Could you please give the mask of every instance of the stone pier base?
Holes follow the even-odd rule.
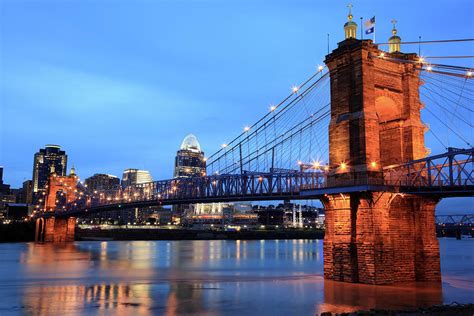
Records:
[[[326,213],[326,230],[324,242],[324,275],[326,279],[348,282],[356,282],[370,284],[388,284],[400,282],[427,281],[441,281],[439,247],[436,234],[434,213],[437,199],[397,194],[385,192],[373,192],[373,193],[327,196],[324,202]]]
[[[35,239],[36,242],[70,242],[74,241],[75,236],[75,232],[76,218],[72,217],[68,218],[60,218],[51,217],[47,218],[38,218],[36,222],[36,226]]]

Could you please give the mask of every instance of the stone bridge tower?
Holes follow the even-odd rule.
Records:
[[[355,186],[354,194],[326,195],[324,200],[327,228],[324,243],[324,273],[326,278],[340,281],[382,284],[406,281],[440,281],[439,247],[436,237],[434,211],[438,200],[385,192],[382,188],[383,182],[383,167],[425,157],[427,153],[424,143],[425,128],[420,119],[421,104],[419,97],[420,77],[420,67],[417,54],[404,54],[399,52],[400,40],[395,31],[389,53],[381,51],[371,40],[360,40],[348,35],[355,33],[346,31],[346,37],[333,52],[326,56],[325,62],[330,72],[331,94],[331,119],[329,127],[329,161],[332,172],[328,175],[328,185],[333,186]],[[357,28],[350,15],[345,27]]]
[[[45,211],[56,211],[59,207],[58,193],[62,193],[61,194],[63,198],[62,204],[64,204],[73,203],[76,199],[78,177],[76,176],[74,168],[71,168],[71,173],[67,176],[60,176],[55,173],[53,169],[49,177],[48,182],[46,198],[45,203]]]
[[[54,171],[54,166],[49,178],[48,183],[44,209],[45,213],[65,210],[67,204],[71,204],[76,200],[77,186],[78,178],[73,167],[68,176],[58,176]],[[72,217],[68,217],[60,218],[51,216],[46,218],[38,218],[36,222],[35,239],[36,242],[55,242],[74,241],[76,218]],[[59,199],[58,193],[60,193],[61,201],[57,200]]]

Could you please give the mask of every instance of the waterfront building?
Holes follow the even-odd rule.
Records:
[[[63,151],[59,145],[48,144],[44,149],[40,149],[34,156],[33,174],[32,181],[33,203],[37,203],[45,191],[51,169],[54,168],[55,172],[58,176],[66,176],[67,160],[67,156],[65,151]]]
[[[146,170],[142,170],[130,168],[125,170],[124,170],[121,184],[123,188],[134,185],[139,184],[147,183],[153,181],[151,174]]]
[[[117,176],[106,174],[95,174],[85,180],[85,184],[88,190],[101,192],[106,191],[110,192],[111,191],[115,191],[120,189],[120,180]]]
[[[256,225],[258,220],[257,215],[254,211],[251,204],[243,203],[200,203],[195,205],[194,206],[194,212],[192,216],[192,222],[194,226],[205,226],[212,225],[216,226],[235,225],[251,226]]]

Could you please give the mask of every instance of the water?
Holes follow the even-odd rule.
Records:
[[[67,244],[36,244],[32,243],[0,244],[0,315],[144,315],[174,315],[178,314],[213,315],[312,315],[325,311],[339,312],[375,308],[402,308],[456,302],[465,303],[474,302],[474,240],[440,239],[441,259],[443,274],[442,287],[431,284],[377,287],[324,281],[323,276],[322,240],[213,241],[142,241],[78,242]]]

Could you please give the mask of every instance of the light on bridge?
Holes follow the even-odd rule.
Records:
[[[320,65],[318,67],[318,71],[320,71],[321,72],[324,68],[324,66]]]
[[[299,87],[295,86],[293,86],[292,89],[293,93],[297,93],[299,91]]]
[[[346,170],[347,168],[347,164],[344,162],[343,161],[340,165],[340,169],[342,170]]]
[[[244,126],[244,132],[246,132],[250,130],[250,127],[246,126],[245,128]]]
[[[422,63],[425,61],[423,57],[420,56],[418,60],[421,64]]]
[[[377,163],[374,161],[371,162],[371,167],[374,168],[378,167],[377,166]]]
[[[313,161],[313,168],[318,169],[319,169],[320,165],[320,162],[319,161],[315,161],[314,163]]]
[[[427,71],[432,71],[432,66],[428,66],[427,69]]]
[[[472,71],[469,71],[466,73],[467,77],[471,77],[473,75]]]
[[[222,148],[226,148],[228,145],[225,143],[221,145]]]
[[[382,51],[380,54],[380,58],[381,56],[383,58],[385,55],[384,51],[383,53]]]
[[[276,110],[276,106],[272,106],[274,105],[270,106],[270,112],[272,112]]]

